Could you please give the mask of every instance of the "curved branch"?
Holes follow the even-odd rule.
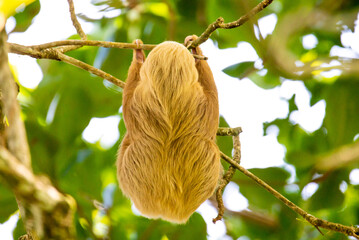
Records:
[[[218,213],[217,217],[212,220],[214,224],[217,221],[222,219],[224,214],[225,208],[223,201],[222,195],[224,191],[224,189],[228,184],[231,180],[235,172],[235,169],[231,164],[228,169],[222,178],[221,182],[216,191],[216,198],[218,205]],[[239,136],[239,132],[237,135],[233,135],[233,148],[234,150],[233,159],[236,163],[240,164],[241,156],[241,148]]]
[[[273,0],[264,0],[246,14],[241,17],[237,20],[232,22],[226,23],[224,23],[224,18],[220,17],[214,22],[208,26],[206,30],[194,41],[187,47],[189,48],[194,48],[199,45],[208,40],[211,35],[216,29],[220,28],[225,29],[229,29],[238,27],[242,25],[259,12],[261,11],[273,2]]]
[[[316,217],[308,213],[301,208],[296,205],[273,188],[262,180],[241,166],[235,161],[223,153],[221,153],[221,157],[235,168],[237,169],[250,178],[269,192],[274,196],[281,201],[295,212],[303,217],[307,221],[315,227],[317,228],[321,227],[329,230],[339,232],[359,239],[359,227],[350,226],[346,226],[341,224],[330,222]]]

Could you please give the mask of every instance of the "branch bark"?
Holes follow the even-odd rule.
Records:
[[[346,226],[341,224],[330,222],[316,217],[308,213],[301,208],[296,205],[273,188],[262,180],[241,166],[235,161],[223,153],[221,153],[221,157],[230,164],[234,167],[253,180],[262,187],[269,192],[275,197],[281,201],[295,212],[303,217],[307,221],[319,230],[319,228],[324,228],[333,231],[339,232],[359,239],[359,227],[350,226]]]
[[[274,0],[264,0],[246,14],[241,17],[237,20],[232,22],[226,23],[224,23],[224,18],[220,17],[214,22],[208,26],[206,30],[194,41],[187,47],[189,48],[194,48],[206,41],[208,40],[211,35],[216,29],[220,28],[225,29],[229,29],[238,27],[242,25],[255,15],[271,4]]]
[[[101,70],[81,61],[71,57],[64,54],[59,50],[55,48],[49,48],[38,50],[36,48],[28,47],[19,44],[15,44],[11,43],[13,44],[8,44],[10,52],[25,55],[31,56],[38,59],[50,59],[62,61],[73,65],[77,67],[85,70],[104,79],[105,79],[122,88],[125,86],[125,83],[119,79]]]
[[[7,185],[14,191],[25,227],[28,234],[26,238],[35,240],[40,239],[74,239],[74,229],[72,220],[74,201],[71,197],[65,196],[58,192],[49,182],[34,176],[31,169],[31,162],[30,155],[25,128],[20,116],[20,107],[17,100],[18,87],[12,76],[8,63],[6,38],[7,38],[5,31],[1,31],[0,34],[0,133],[0,176]]]

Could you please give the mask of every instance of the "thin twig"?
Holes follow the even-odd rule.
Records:
[[[72,22],[78,34],[80,35],[81,39],[86,40],[87,38],[87,37],[82,28],[81,25],[77,19],[75,12],[73,0],[68,0],[69,8],[70,13]]]
[[[216,191],[216,198],[218,206],[218,213],[217,217],[212,220],[214,224],[217,221],[222,219],[224,214],[225,208],[223,201],[222,195],[225,187],[226,187],[231,180],[235,172],[235,168],[231,165],[223,177],[219,186]],[[234,152],[233,156],[233,160],[239,164],[240,164],[241,156],[241,148],[239,136],[238,134],[232,137],[233,139]]]
[[[341,224],[330,222],[316,217],[308,213],[296,205],[278,192],[269,185],[259,178],[241,166],[235,161],[223,153],[220,154],[222,158],[244,174],[253,180],[277,198],[294,211],[303,217],[307,221],[315,227],[318,228],[323,228],[334,231],[342,233],[359,239],[359,227],[350,226],[346,226]]]
[[[216,198],[218,206],[218,216],[212,219],[213,223],[215,223],[223,218],[225,207],[224,207],[222,195],[225,187],[226,187],[231,180],[236,170],[231,164],[228,169],[226,173],[224,175],[221,181],[221,183],[217,189],[216,194]],[[234,151],[233,156],[233,160],[239,164],[240,164],[241,160],[241,144],[239,140],[239,135],[235,135],[231,138],[233,138],[233,147]]]
[[[68,0],[69,9],[70,15],[73,25],[78,33],[82,40],[87,40],[87,37],[82,28],[81,25],[77,19],[75,12],[75,10],[73,0]],[[60,51],[64,53],[70,51],[75,50],[83,46],[76,45],[78,46],[72,45],[70,46],[63,46],[59,48]]]
[[[260,3],[250,11],[241,17],[237,20],[229,23],[224,23],[224,18],[220,17],[214,22],[208,26],[206,30],[194,41],[187,47],[189,48],[194,48],[209,39],[209,38],[214,31],[219,28],[225,29],[229,29],[238,27],[242,25],[259,12],[261,11],[273,2],[273,0],[264,0]]]

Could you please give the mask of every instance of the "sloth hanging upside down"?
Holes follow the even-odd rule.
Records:
[[[213,194],[219,180],[221,168],[219,150],[215,142],[219,118],[218,95],[212,73],[206,61],[195,59],[186,47],[176,42],[167,41],[160,44],[151,51],[146,60],[143,50],[135,50],[123,93],[123,114],[127,132],[120,146],[117,161],[117,174],[120,187],[123,193],[131,199],[138,210],[145,216],[151,218],[161,218],[168,221],[178,223],[185,223],[198,207]],[[194,35],[185,38],[185,45],[198,38]],[[202,55],[201,48],[197,47],[191,51],[196,54]],[[135,40],[136,45],[142,44],[142,40]]]

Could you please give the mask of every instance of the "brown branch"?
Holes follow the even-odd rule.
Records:
[[[31,158],[24,125],[20,117],[20,107],[17,101],[18,87],[12,75],[8,62],[8,51],[6,44],[7,37],[4,30],[0,32],[0,131],[0,145],[7,148],[16,158],[20,159],[23,165],[31,169]],[[34,231],[32,221],[28,221],[31,217],[28,218],[23,204],[19,198],[15,195],[16,199],[28,236],[36,240],[36,234]]]
[[[130,43],[112,42],[106,41],[84,40],[62,40],[60,41],[56,41],[37,45],[27,46],[34,49],[41,50],[49,48],[58,47],[68,45],[92,46],[95,46],[109,48],[134,49],[136,49],[151,50],[158,45],[150,44],[142,44],[138,45],[140,46],[139,48],[137,44]]]
[[[34,175],[31,169],[31,162],[25,128],[20,116],[20,107],[17,100],[18,87],[12,76],[8,63],[8,51],[6,43],[6,35],[3,30],[0,34],[0,112],[1,118],[6,118],[6,121],[1,121],[0,150],[0,176],[4,183],[8,185],[14,192],[27,233],[25,238],[34,240],[41,239],[74,239],[73,216],[73,211],[75,204],[74,200],[70,197],[61,194],[43,177],[39,178]],[[37,54],[32,52],[30,54]]]
[[[216,29],[220,28],[225,29],[229,29],[238,27],[242,25],[259,12],[261,11],[273,2],[273,0],[264,0],[260,3],[250,11],[235,21],[227,23],[224,23],[224,18],[220,17],[214,22],[208,26],[206,30],[194,41],[187,47],[189,48],[193,48],[199,45],[208,40],[211,35]]]
[[[34,48],[12,43],[9,43],[9,52],[15,53],[23,55],[28,55],[40,59],[44,58],[47,59],[59,60],[68,63],[85,70],[104,79],[105,79],[124,89],[125,83],[117,78],[101,70],[81,61],[74,58],[68,56],[64,54],[58,50],[53,48],[38,50]]]
[[[87,37],[82,28],[81,25],[77,19],[75,12],[73,0],[68,0],[70,15],[71,15],[71,19],[76,30],[79,35],[80,35],[81,39],[86,40],[87,38]]]
[[[107,41],[85,40],[63,40],[59,41],[56,41],[38,45],[27,46],[34,49],[41,50],[49,48],[66,46],[67,45],[89,46],[95,46],[109,48],[130,49],[136,49],[151,50],[157,46],[158,45],[152,44],[140,44],[139,46],[136,44],[131,43],[111,42]],[[208,60],[208,58],[204,56],[193,54],[192,54],[194,58],[202,60]],[[63,51],[61,52],[66,52],[71,50],[73,49],[68,49],[70,50]],[[13,43],[8,43],[11,44]]]
[[[216,191],[216,198],[218,205],[218,213],[217,217],[212,220],[214,224],[215,223],[223,218],[225,207],[224,205],[222,196],[224,189],[228,184],[231,180],[235,172],[235,168],[231,165],[223,177],[219,186]],[[235,135],[231,138],[233,138],[233,143],[234,149],[233,160],[239,164],[240,164],[241,154],[241,147],[239,137],[239,135]]]
[[[51,185],[48,179],[44,177],[38,177],[33,174],[31,170],[14,157],[10,152],[3,147],[0,146],[0,176],[9,187],[15,192],[17,197],[21,202],[25,210],[25,217],[27,214],[33,223],[33,227],[37,236],[36,237],[40,239],[75,239],[75,230],[73,224],[73,214],[76,204],[74,199],[68,195],[64,195]]]
[[[82,40],[87,40],[87,37],[82,28],[81,25],[77,19],[75,12],[75,10],[73,0],[68,0],[69,9],[70,15],[73,25],[78,33]],[[59,50],[64,53],[65,52],[66,52],[78,49],[79,48],[83,46],[77,46],[73,45],[71,46],[62,46]]]
[[[107,41],[84,40],[63,40],[57,41],[36,45],[28,46],[21,45],[14,43],[7,43],[11,53],[23,54],[20,52],[28,52],[30,49],[39,51],[51,48],[67,46],[67,45],[88,46],[93,46],[109,48],[132,49],[136,49],[151,50],[158,45],[150,44],[140,44],[139,48],[136,44],[131,43],[111,42]],[[194,58],[202,60],[207,60],[207,57],[193,54]],[[73,50],[69,48],[67,49],[61,49],[62,53]],[[19,52],[15,51],[20,48],[23,49]],[[29,56],[36,57],[31,55]],[[27,50],[24,48],[28,48]],[[28,55],[30,54],[25,54]]]
[[[295,212],[303,217],[307,221],[315,227],[318,228],[324,228],[333,231],[339,232],[359,239],[359,228],[352,226],[347,226],[340,224],[327,221],[316,217],[308,213],[302,209],[286,198],[262,180],[241,166],[235,161],[223,153],[221,153],[221,157],[235,168],[237,169],[250,178],[269,192],[274,196],[281,201]]]
[[[219,128],[218,128],[217,132],[217,136],[237,136],[242,132],[242,128],[241,127],[231,128],[221,127]]]

